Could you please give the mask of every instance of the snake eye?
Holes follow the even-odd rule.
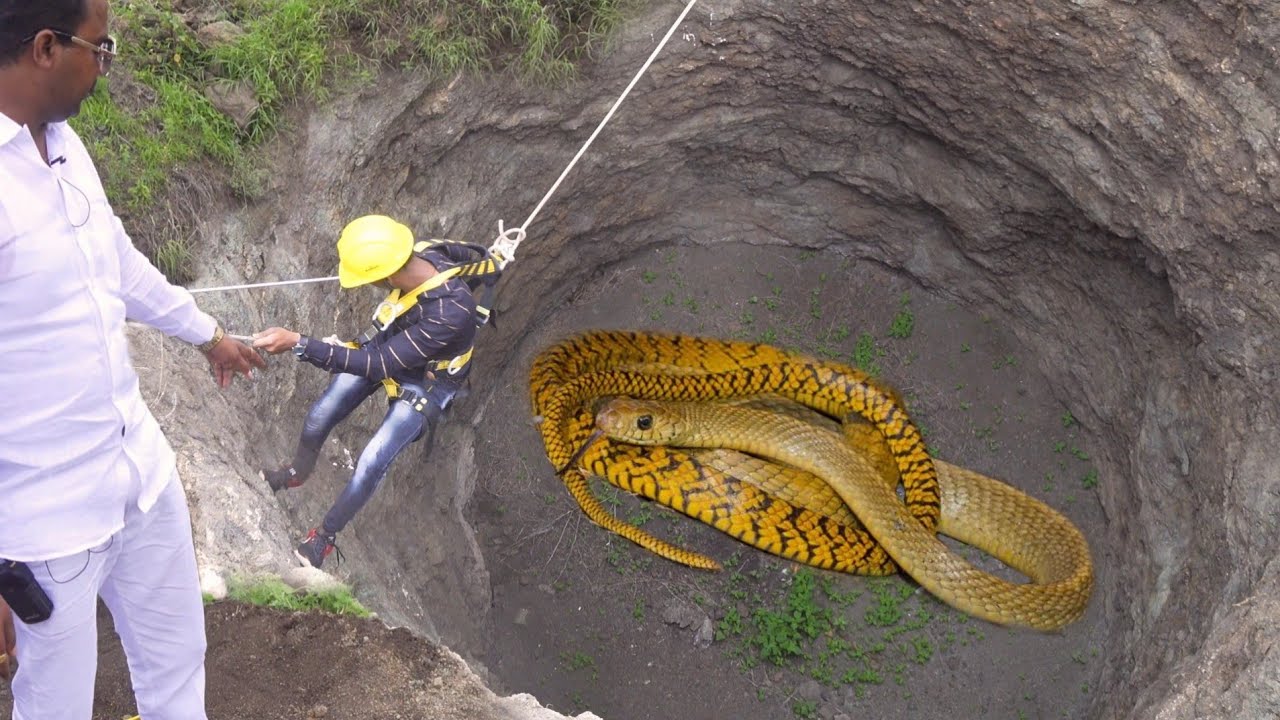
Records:
[[[653,424],[653,419],[651,415],[642,415],[638,417],[636,422],[638,429],[646,431],[652,428]]]

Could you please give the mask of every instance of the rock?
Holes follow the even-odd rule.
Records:
[[[288,569],[281,573],[280,578],[288,586],[299,591],[323,591],[343,588],[344,584],[334,577],[321,569],[308,566],[300,566]]]
[[[203,594],[210,596],[215,600],[221,600],[226,598],[228,592],[227,585],[221,574],[212,568],[208,567],[202,567],[199,574],[201,590]]]
[[[527,625],[529,614],[529,610],[526,608],[520,608],[513,621],[515,625]]]
[[[797,689],[797,695],[804,699],[815,703],[821,701],[823,696],[823,686],[815,680],[810,679],[802,683]]]
[[[233,43],[245,34],[244,30],[233,22],[225,20],[218,20],[201,26],[196,32],[197,40],[206,47],[210,48]]]
[[[673,598],[663,607],[662,616],[665,623],[676,625],[684,629],[700,627],[707,618],[706,614],[694,604],[680,598]]]
[[[215,108],[227,116],[242,130],[246,129],[253,115],[260,108],[253,85],[247,81],[235,82],[224,81],[216,83],[206,87],[205,94]]]
[[[308,710],[308,718],[313,718],[317,720],[327,717],[328,711],[328,707],[322,704],[317,704]]]
[[[704,616],[694,636],[693,643],[696,647],[702,648],[706,648],[710,646],[714,638],[714,625],[709,617]]]

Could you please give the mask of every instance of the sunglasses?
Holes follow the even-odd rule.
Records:
[[[67,32],[55,29],[48,29],[57,37],[73,44],[89,50],[96,54],[100,75],[108,76],[117,53],[116,49],[117,45],[114,37],[109,36],[100,43],[94,43]],[[21,44],[25,44],[32,41],[37,37],[38,33],[23,40]]]

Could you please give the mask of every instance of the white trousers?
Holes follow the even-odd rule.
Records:
[[[185,494],[176,474],[153,507],[144,514],[134,507],[126,514],[125,527],[95,549],[52,560],[27,564],[55,606],[50,620],[28,626],[15,616],[18,668],[13,680],[14,720],[87,720],[91,718],[98,652],[97,599],[100,594],[111,613],[125,651],[140,715],[146,720],[207,720],[204,708],[206,643],[203,608]]]

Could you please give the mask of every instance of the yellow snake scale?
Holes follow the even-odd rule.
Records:
[[[760,426],[789,415],[796,436],[829,437],[835,424],[819,414],[782,401],[758,398],[781,395],[845,421],[844,472],[849,482],[881,488],[901,516],[929,542],[940,510],[942,532],[980,547],[1029,576],[1039,588],[1008,602],[1008,589],[1020,587],[989,577],[976,599],[927,574],[927,566],[906,565],[910,574],[941,598],[983,618],[1047,629],[1063,626],[1081,615],[1092,587],[1092,568],[1085,539],[1067,520],[1049,508],[1000,482],[930,458],[896,395],[852,368],[785,352],[769,346],[662,334],[597,331],[561,342],[539,355],[531,372],[531,388],[547,454],[590,519],[670,559],[698,567],[717,568],[715,561],[668,544],[612,517],[590,493],[583,470],[708,523],[758,548],[823,568],[868,574],[888,574],[898,569],[883,546],[863,531],[836,490],[813,474],[729,450],[679,450],[599,441],[567,467],[591,434],[601,399],[612,395],[677,400],[741,398],[742,412],[767,411],[758,417]],[[906,511],[891,488],[903,477]],[[914,564],[921,552],[900,557]],[[979,573],[948,567],[951,574]],[[900,518],[889,527],[900,534]]]

